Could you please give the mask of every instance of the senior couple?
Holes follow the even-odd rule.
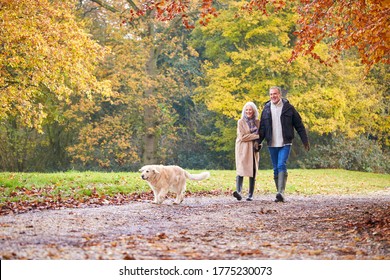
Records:
[[[238,200],[242,200],[242,195],[243,181],[244,177],[249,177],[249,190],[247,200],[252,202],[255,187],[255,183],[259,160],[259,150],[261,149],[262,141],[266,140],[272,163],[275,184],[277,192],[275,202],[285,202],[284,193],[288,175],[286,164],[289,156],[294,136],[294,129],[297,131],[306,150],[309,151],[310,147],[306,131],[299,114],[292,104],[286,99],[282,98],[281,88],[274,86],[269,89],[270,100],[265,105],[259,121],[259,113],[256,105],[252,102],[247,102],[243,108],[241,117],[238,121],[237,128],[237,135],[235,148],[236,170],[237,174],[236,179],[236,190],[232,195]]]

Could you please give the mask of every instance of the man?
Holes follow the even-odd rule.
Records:
[[[259,134],[259,143],[266,139],[273,166],[274,176],[274,180],[276,185],[277,193],[275,202],[284,202],[284,192],[287,180],[288,173],[286,164],[289,156],[294,135],[294,128],[297,131],[306,150],[309,151],[310,147],[306,131],[299,114],[287,99],[282,99],[281,91],[280,87],[275,86],[270,88],[269,92],[271,100],[266,103],[261,115]]]

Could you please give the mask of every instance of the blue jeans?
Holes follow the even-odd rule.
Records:
[[[273,167],[274,175],[276,178],[281,171],[287,172],[287,168],[286,164],[289,157],[290,152],[291,148],[291,145],[286,145],[282,147],[268,147]]]

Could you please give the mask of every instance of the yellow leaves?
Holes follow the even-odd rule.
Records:
[[[320,133],[341,133],[353,138],[365,133],[370,133],[376,136],[379,131],[383,131],[384,126],[378,126],[378,118],[385,105],[382,101],[383,87],[376,82],[364,78],[363,67],[354,59],[349,59],[347,56],[344,60],[336,64],[331,68],[326,68],[324,65],[314,64],[304,58],[301,58],[291,65],[296,69],[295,73],[299,74],[297,79],[294,83],[294,89],[289,92],[287,97],[296,107],[299,110],[304,121],[310,130]]]
[[[317,86],[302,100],[296,100],[292,95],[290,101],[297,105],[297,109],[303,109],[302,117],[305,123],[307,123],[311,130],[320,133],[329,133],[338,130],[344,130],[345,122],[344,112],[347,105],[346,95],[337,88],[321,88]]]
[[[187,46],[187,50],[188,50],[190,56],[197,57],[199,57],[199,53],[192,47],[191,46]]]
[[[209,86],[205,88],[204,97],[204,101],[210,110],[216,111],[233,118],[236,118],[238,113],[241,109],[242,105],[238,102],[236,100],[234,96],[235,91],[239,90],[240,79],[236,77],[231,76],[230,73],[232,71],[232,67],[226,64],[224,65],[220,65],[220,67],[215,69],[212,68],[208,69],[208,74],[211,80]]]
[[[91,91],[109,93],[109,89],[106,83],[101,86],[92,73],[96,64],[104,52],[97,43],[93,42],[83,30],[83,24],[77,21],[72,12],[72,5],[63,1],[55,1],[39,0],[35,1],[22,0],[3,3],[0,16],[3,20],[0,35],[0,43],[5,46],[0,53],[0,71],[1,75],[0,86],[0,94],[5,108],[11,108],[11,110],[1,113],[0,117],[17,116],[28,126],[39,129],[47,114],[45,105],[42,100],[42,94],[48,91],[61,100],[67,100],[69,96]]]
[[[79,143],[69,148],[68,151],[75,161],[77,161],[85,165],[89,165],[97,163],[101,168],[111,168],[115,164],[121,166],[139,161],[139,158],[137,152],[137,147],[132,147],[130,139],[132,130],[126,122],[125,124],[119,115],[115,117],[106,117],[104,120],[97,124],[91,123],[81,130],[79,138]]]

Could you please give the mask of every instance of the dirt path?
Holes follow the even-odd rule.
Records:
[[[365,196],[289,196],[286,203],[273,203],[273,196],[257,196],[253,202],[235,201],[232,197],[220,196],[198,197],[187,197],[181,206],[172,205],[172,200],[168,200],[162,205],[155,205],[148,202],[135,202],[118,206],[105,206],[94,208],[39,211],[15,215],[0,216],[0,259],[180,259],[184,260],[193,259],[390,259],[390,191]]]

